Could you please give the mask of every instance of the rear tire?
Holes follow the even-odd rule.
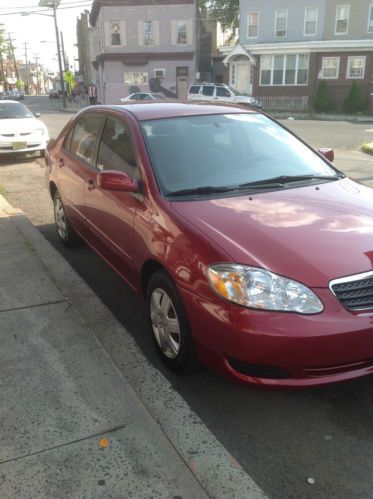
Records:
[[[63,245],[69,248],[73,248],[81,246],[84,244],[82,240],[74,230],[71,225],[66,214],[61,198],[58,191],[56,191],[54,197],[53,201],[54,205],[54,213],[56,226],[59,237]]]
[[[200,366],[196,355],[194,341],[190,328],[188,318],[184,306],[174,283],[168,275],[163,271],[158,271],[150,279],[147,291],[147,312],[150,327],[157,351],[165,365],[174,372],[183,373],[198,369]]]

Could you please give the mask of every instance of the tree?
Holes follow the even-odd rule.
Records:
[[[199,7],[205,7],[212,13],[211,17],[217,19],[221,24],[223,30],[228,29],[234,30],[238,29],[239,23],[239,0],[199,0]]]
[[[345,112],[351,113],[355,113],[363,110],[363,98],[361,89],[355,81],[353,81],[350,88],[349,92],[345,100],[344,99],[344,104],[343,108]]]
[[[321,80],[319,84],[315,95],[313,101],[313,106],[315,110],[323,112],[328,111],[332,109],[332,101],[329,92],[328,86],[326,80]]]

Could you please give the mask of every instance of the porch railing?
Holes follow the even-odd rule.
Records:
[[[263,110],[280,111],[303,111],[307,108],[309,100],[309,96],[293,97],[287,97],[281,96],[277,97],[273,96],[258,97],[263,103]]]

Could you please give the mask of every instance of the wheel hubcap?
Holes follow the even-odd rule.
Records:
[[[67,231],[67,227],[65,214],[63,206],[61,201],[57,198],[55,201],[54,209],[55,215],[55,219],[58,232],[61,239],[65,239],[66,237]]]
[[[163,289],[158,288],[153,290],[150,301],[150,311],[152,327],[156,340],[163,354],[170,359],[174,359],[178,355],[180,348],[180,342],[181,338],[180,333],[180,326],[175,309],[170,297],[168,295]]]

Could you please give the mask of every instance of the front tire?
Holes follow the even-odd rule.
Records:
[[[53,202],[54,204],[54,213],[56,226],[59,237],[63,245],[69,248],[79,247],[84,243],[74,230],[71,225],[66,214],[60,195],[58,191],[56,191]]]
[[[195,347],[186,312],[183,304],[175,285],[169,276],[163,271],[159,271],[152,276],[149,282],[147,293],[147,311],[150,327],[157,350],[164,364],[173,371],[180,373],[195,370],[199,365],[195,351]]]

